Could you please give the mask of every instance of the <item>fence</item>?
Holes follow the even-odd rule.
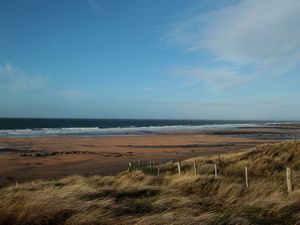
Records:
[[[153,160],[149,161],[148,166],[147,166],[143,168],[141,162],[142,161],[138,159],[137,166],[132,162],[131,161],[128,165],[128,172],[131,172],[136,170],[140,170],[149,175],[158,176],[162,175],[161,174],[161,167],[159,163],[155,163],[155,161]],[[292,169],[288,167],[286,167],[285,176],[286,182],[287,192],[289,195],[293,192],[294,182],[293,178]],[[176,167],[174,167],[174,165],[173,160],[170,160],[169,165],[169,171],[174,171],[174,168],[176,168],[175,172],[179,173],[178,174],[178,175],[182,175],[182,165],[181,161],[177,161],[176,166]],[[244,169],[244,175],[245,189],[249,189],[249,168],[246,166]],[[200,175],[198,171],[196,162],[195,159],[192,163],[191,168],[191,172],[195,175]],[[217,164],[213,164],[214,170],[213,174],[216,179],[218,176],[219,169]],[[222,163],[219,154],[218,162],[219,166],[223,164]]]

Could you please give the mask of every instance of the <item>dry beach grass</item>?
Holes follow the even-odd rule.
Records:
[[[300,224],[300,172],[300,142],[284,142],[277,144],[268,144],[236,153],[222,154],[220,163],[218,176],[214,178],[214,163],[219,164],[219,156],[206,156],[190,159],[182,162],[182,175],[177,174],[176,166],[171,167],[170,163],[161,165],[159,176],[151,175],[144,171],[123,172],[116,176],[92,176],[88,177],[74,176],[52,181],[35,181],[5,188],[0,190],[0,224],[131,224],[271,224]],[[286,187],[285,172],[286,165],[293,169],[294,191],[288,196]],[[249,169],[249,188],[245,189],[244,169],[246,165]],[[198,175],[193,174],[192,165],[196,160]]]

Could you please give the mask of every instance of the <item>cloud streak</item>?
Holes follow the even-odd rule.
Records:
[[[249,82],[256,78],[253,76],[242,76],[233,68],[228,67],[216,68],[207,68],[203,67],[199,66],[201,67],[191,68],[175,69],[171,71],[172,74],[177,75],[181,75],[197,79],[198,80],[202,81],[208,85],[208,86],[219,89],[229,89],[239,85],[241,85]]]
[[[17,67],[11,64],[8,63],[1,66],[0,64],[0,90],[13,91],[17,92],[31,90],[35,90],[43,88],[46,82],[46,80],[41,76],[30,76]]]
[[[250,76],[249,82],[255,77],[271,75],[283,75],[288,73],[298,66],[300,58],[300,1],[296,0],[244,0],[236,4],[206,13],[194,13],[181,19],[172,25],[166,36],[169,42],[181,46],[186,51],[197,51],[204,52],[212,56],[211,64],[215,63],[215,67],[212,71],[206,67],[200,69],[201,74],[198,78],[217,84],[227,86],[235,80],[244,80],[245,75]],[[188,71],[181,71],[184,73],[191,73]],[[238,84],[244,82],[235,82]]]

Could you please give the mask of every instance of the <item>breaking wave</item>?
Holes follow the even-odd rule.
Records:
[[[235,128],[242,127],[246,127],[263,126],[260,124],[248,123],[246,124],[218,124],[210,125],[186,125],[164,126],[160,126],[138,127],[118,127],[110,128],[88,127],[82,127],[60,128],[49,128],[27,129],[18,129],[4,130],[0,130],[0,137],[20,137],[43,136],[48,136],[71,135],[81,135],[85,136],[94,135],[141,135],[149,133],[176,132],[174,131],[190,131],[220,129]]]

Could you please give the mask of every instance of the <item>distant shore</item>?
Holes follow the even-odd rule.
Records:
[[[143,167],[151,160],[161,163],[167,162],[171,160],[175,161],[203,155],[217,154],[232,151],[237,151],[255,146],[264,143],[272,143],[286,140],[299,139],[300,131],[300,125],[296,123],[294,124],[277,124],[267,127],[243,127],[231,129],[213,129],[202,131],[178,131],[170,133],[152,134],[132,136],[64,136],[36,137],[0,138],[0,187],[6,186],[18,182],[24,182],[36,179],[54,179],[76,174],[87,176],[93,174],[110,175],[114,175],[126,169],[129,162],[141,160]]]

